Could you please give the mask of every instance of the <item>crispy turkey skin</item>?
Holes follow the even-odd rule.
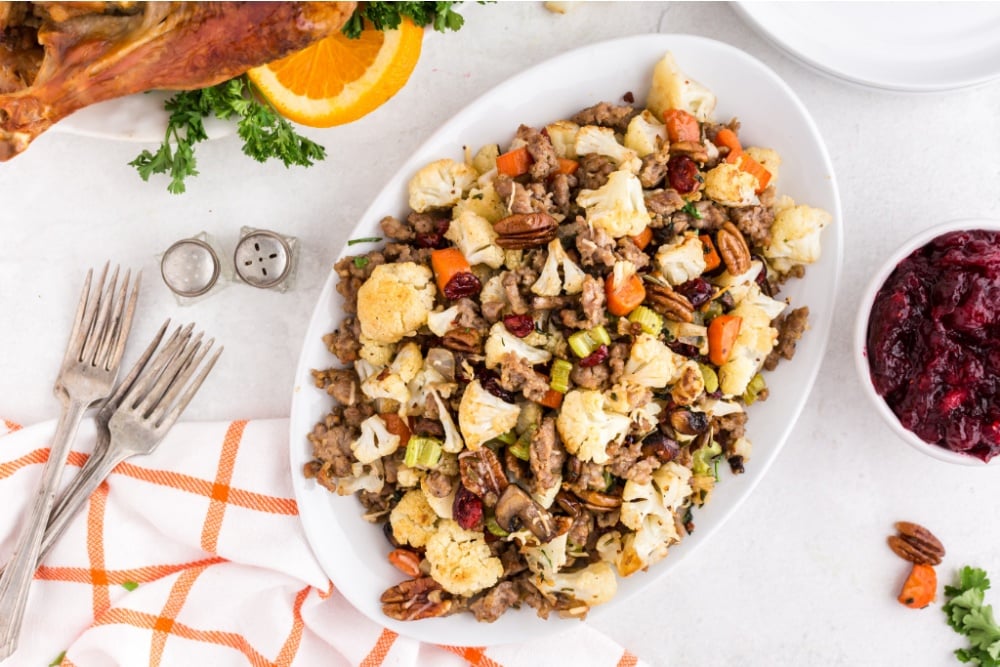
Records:
[[[185,90],[207,87],[241,74],[251,68],[281,58],[338,31],[356,8],[353,2],[115,2],[39,3],[0,3],[0,161],[6,161],[24,151],[33,140],[60,119],[87,105],[151,89]]]

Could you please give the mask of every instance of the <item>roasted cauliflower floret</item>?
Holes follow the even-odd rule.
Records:
[[[636,152],[619,143],[612,128],[589,125],[580,128],[576,136],[574,149],[577,155],[598,154],[612,159],[619,170],[626,171],[634,174],[638,172],[641,167],[641,161]]]
[[[362,421],[360,426],[361,436],[351,444],[351,448],[357,460],[363,463],[370,463],[382,457],[390,455],[397,450],[400,444],[400,436],[389,433],[383,419],[376,414]]]
[[[819,259],[821,252],[820,238],[822,229],[832,221],[832,216],[824,210],[804,205],[796,206],[790,198],[784,196],[776,206],[776,217],[771,229],[771,244],[764,249],[764,255],[778,272],[786,272],[796,265],[813,263]]]
[[[449,159],[440,159],[429,164],[420,169],[409,182],[408,188],[410,208],[418,212],[425,212],[429,210],[454,206],[476,182],[479,176],[478,172],[470,165]]]
[[[576,203],[586,209],[586,219],[589,225],[603,229],[613,238],[639,235],[650,222],[650,216],[646,208],[641,183],[635,175],[627,171],[620,170],[611,173],[606,184],[596,190],[582,189],[578,195]]]
[[[701,275],[707,269],[702,242],[694,232],[688,232],[672,243],[665,243],[659,247],[655,256],[655,263],[664,279],[672,285],[678,285]]]
[[[786,305],[762,294],[755,284],[730,313],[742,319],[737,338],[729,358],[718,370],[718,377],[722,393],[727,396],[736,396],[742,394],[753,377],[760,369],[777,341],[778,331],[769,324],[781,311]]]
[[[529,341],[533,340],[534,333],[523,339],[513,335],[502,322],[497,322],[491,328],[484,346],[486,367],[491,369],[500,366],[505,355],[509,353],[513,353],[524,359],[532,365],[542,364],[548,362],[552,356],[551,352],[531,345]],[[539,333],[538,338],[543,338]]]
[[[573,389],[565,395],[556,423],[559,434],[568,452],[583,460],[603,464],[609,460],[607,447],[611,442],[622,443],[632,423],[628,416],[607,410],[605,396],[598,390],[581,390]]]
[[[477,450],[485,442],[509,431],[516,425],[520,409],[517,405],[508,403],[486,391],[477,379],[467,386],[460,403],[458,416],[461,433],[468,449]]]
[[[677,373],[685,361],[685,357],[677,354],[655,337],[645,332],[636,337],[625,365],[623,379],[632,384],[652,388],[664,388]]]
[[[531,287],[531,291],[541,296],[556,296],[563,292],[567,294],[576,294],[582,291],[584,280],[586,274],[566,253],[559,239],[553,239],[547,246],[548,251],[547,258],[539,277]],[[563,271],[563,278],[560,278],[559,271],[560,266]]]
[[[483,264],[495,269],[500,267],[504,260],[504,251],[494,243],[498,236],[490,222],[485,218],[467,209],[453,219],[446,233],[445,237],[453,242],[463,254],[470,265]]]
[[[458,202],[452,210],[453,218],[457,218],[466,211],[472,212],[493,224],[508,214],[507,207],[495,189],[489,175],[481,177],[479,186],[470,190],[465,197]]]
[[[663,59],[657,63],[654,69],[651,89],[647,99],[647,108],[657,117],[662,118],[665,111],[669,109],[681,109],[687,111],[703,122],[710,119],[716,106],[716,96],[704,86],[684,74],[679,68],[671,52],[667,52]]]
[[[386,398],[405,404],[411,400],[411,394],[408,385],[419,373],[423,365],[423,359],[418,344],[410,342],[401,347],[390,365],[381,372],[373,373],[364,379],[361,384],[361,391],[371,399]]]
[[[704,177],[704,191],[707,196],[721,204],[732,207],[741,207],[760,203],[756,194],[758,182],[755,176],[740,169],[735,165],[723,162],[707,172]]]
[[[546,126],[546,131],[553,145],[553,147],[558,157],[568,159],[577,159],[578,156],[575,150],[575,146],[577,135],[580,129],[579,125],[571,121],[565,120],[560,120]]]
[[[428,502],[423,492],[419,489],[414,489],[407,492],[390,512],[389,519],[394,538],[400,543],[404,543],[417,548],[424,547],[430,537],[434,535],[438,517]]]
[[[413,335],[427,320],[428,314],[433,307],[436,290],[431,270],[425,266],[410,262],[377,265],[369,277],[359,288],[357,296],[358,303],[357,314],[363,335],[374,342],[384,344],[397,342],[406,336]]]
[[[500,559],[492,555],[482,533],[462,529],[456,521],[443,519],[435,532],[427,539],[425,555],[430,565],[430,574],[447,592],[461,596],[470,596],[494,585],[503,574],[504,569]]]
[[[351,466],[351,476],[337,479],[336,492],[340,496],[352,495],[361,491],[373,493],[379,493],[384,487],[385,480],[384,467],[380,458],[369,464],[364,464],[360,462],[354,462]]]
[[[640,114],[634,117],[629,124],[624,139],[625,146],[637,154],[641,158],[656,152],[662,143],[667,141],[667,135],[666,126],[661,122],[648,110],[643,110]]]
[[[621,523],[635,532],[628,533],[621,539],[622,549],[617,555],[616,565],[621,576],[628,576],[657,562],[666,556],[669,545],[679,540],[674,514],[691,494],[690,480],[691,470],[675,462],[669,462],[655,471],[650,482],[641,485],[632,480],[626,482],[622,497]]]
[[[610,566],[601,560],[573,572],[559,572],[549,580],[542,580],[537,584],[540,590],[546,593],[561,593],[589,607],[595,606],[611,600],[617,592],[617,580]]]

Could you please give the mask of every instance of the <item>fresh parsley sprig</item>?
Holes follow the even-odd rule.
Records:
[[[434,29],[443,32],[447,30],[457,31],[464,25],[464,18],[454,10],[454,6],[462,3],[458,2],[413,1],[395,2],[376,1],[361,3],[341,30],[348,38],[356,38],[360,36],[366,20],[379,30],[397,29],[403,17],[410,18],[414,24],[420,26],[433,25]]]
[[[991,605],[984,604],[986,590],[991,587],[986,571],[966,566],[959,572],[958,586],[945,586],[945,595],[948,600],[943,606],[943,611],[948,615],[948,623],[955,631],[968,637],[969,647],[955,650],[955,654],[960,662],[969,663],[983,667],[1000,667],[1000,628],[994,618]]]
[[[171,179],[167,189],[174,194],[186,192],[185,179],[199,174],[193,146],[207,138],[203,120],[211,115],[223,120],[236,119],[238,136],[243,140],[243,152],[260,163],[272,158],[281,160],[286,167],[294,165],[309,166],[325,158],[326,154],[324,147],[299,134],[289,121],[252,93],[249,82],[244,75],[205,89],[179,92],[167,100],[164,106],[169,115],[164,140],[155,154],[145,149],[129,164],[137,169],[141,178],[146,182],[152,174],[167,174]]]

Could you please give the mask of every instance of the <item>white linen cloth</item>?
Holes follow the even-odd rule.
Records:
[[[642,664],[634,655],[584,623],[554,638],[483,649],[435,646],[402,637],[360,614],[338,593],[313,556],[297,515],[287,456],[287,419],[177,424],[153,455],[126,460],[101,486],[35,574],[19,647],[3,666],[136,666],[353,665],[374,666],[465,665],[488,667],[527,665],[629,667]],[[6,562],[47,454],[54,421],[22,429],[12,422],[0,420],[0,555]],[[62,482],[67,483],[86,459],[94,439],[93,422],[84,421]]]

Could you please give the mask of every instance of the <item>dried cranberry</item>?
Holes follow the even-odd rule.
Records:
[[[607,345],[602,344],[588,356],[581,359],[578,363],[581,367],[592,367],[601,363],[607,359],[609,355],[609,350]]]
[[[674,291],[686,297],[691,304],[696,308],[701,306],[708,302],[711,298],[714,290],[711,284],[699,277],[692,279],[674,287]]]
[[[698,166],[691,158],[685,155],[675,155],[669,159],[667,166],[668,172],[668,180],[671,188],[682,194],[693,192],[696,188],[698,184]]]
[[[627,104],[631,104],[635,102],[635,97],[632,91],[627,91],[623,96],[623,101],[627,103]]]
[[[476,368],[476,378],[484,389],[491,394],[510,404],[515,403],[516,397],[514,393],[505,389],[502,385],[499,377],[496,373],[480,366]]]
[[[755,281],[761,289],[761,292],[770,297],[773,296],[773,290],[767,278],[767,269],[762,257],[755,254],[750,257],[754,260],[759,261],[763,264],[763,268],[756,276]]]
[[[444,287],[444,293],[445,297],[451,300],[456,300],[467,297],[473,296],[479,293],[482,287],[480,280],[470,272],[461,272],[455,274]]]
[[[527,314],[511,314],[503,317],[503,322],[506,328],[516,337],[523,338],[527,336],[534,331],[535,323],[531,315]]]
[[[422,248],[440,249],[448,243],[445,237],[450,225],[450,219],[446,218],[441,218],[435,222],[435,228],[433,232],[427,232],[417,233],[415,240],[416,244]]]
[[[699,348],[693,345],[677,341],[672,341],[667,343],[667,346],[673,351],[685,357],[694,358],[698,357],[700,353]]]
[[[459,484],[453,504],[453,515],[455,520],[463,529],[470,530],[479,525],[483,518],[483,505],[481,499],[461,485]]]

